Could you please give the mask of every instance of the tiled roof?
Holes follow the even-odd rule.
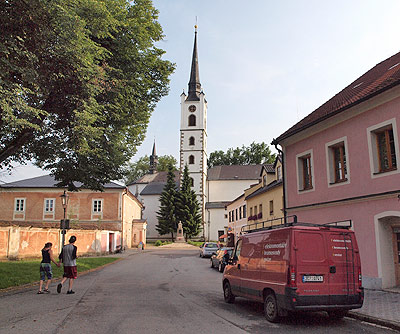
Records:
[[[208,169],[207,174],[207,179],[210,180],[255,180],[259,179],[260,171],[263,165],[224,165],[220,166],[216,166]]]
[[[282,184],[282,179],[278,180],[275,180],[267,185],[267,186],[262,187],[257,190],[246,197],[245,200],[247,200],[258,195],[266,192],[271,189],[276,187]]]
[[[275,173],[275,171],[274,164],[264,164],[263,166],[266,170],[267,173]]]
[[[161,172],[157,172],[153,174],[146,174],[137,180],[126,185],[129,186],[135,184],[139,184],[155,182],[166,182],[168,173],[167,171],[163,171]],[[179,171],[174,171],[175,177],[175,181],[178,182],[179,180]]]
[[[229,201],[222,201],[218,202],[207,202],[205,205],[205,209],[210,209],[221,208],[225,208],[228,204],[232,203]]]
[[[168,182],[152,182],[145,186],[145,188],[141,191],[140,195],[160,195],[164,189],[164,188],[167,183]],[[179,183],[177,182],[176,181],[176,185],[177,189],[179,187]]]
[[[272,141],[273,145],[307,128],[348,109],[381,93],[395,86],[400,84],[400,52],[378,64],[345,88],[310,114]]]
[[[41,176],[22,180],[4,184],[0,185],[0,188],[59,188],[55,185],[59,182],[55,180],[53,176],[49,175]],[[109,189],[124,189],[125,186],[112,181],[104,185],[104,188]],[[74,182],[74,185],[78,188],[82,187],[82,183],[78,182]]]

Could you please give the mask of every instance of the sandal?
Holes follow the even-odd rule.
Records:
[[[44,289],[43,292],[45,293],[49,293],[51,292],[47,289]]]
[[[37,294],[43,294],[43,292],[42,291],[38,291]]]

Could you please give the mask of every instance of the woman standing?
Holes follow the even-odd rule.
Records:
[[[53,256],[52,247],[52,243],[49,242],[45,244],[45,245],[41,252],[42,252],[42,260],[40,266],[40,278],[39,289],[38,294],[49,293],[48,289],[53,275],[51,265],[51,261],[59,267],[61,265],[55,261]],[[46,285],[43,291],[42,292],[43,283],[45,279],[47,275],[47,280]]]

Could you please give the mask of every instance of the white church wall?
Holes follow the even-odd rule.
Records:
[[[207,201],[210,202],[228,201],[232,201],[243,193],[245,189],[249,188],[253,184],[258,183],[258,180],[209,180],[207,184],[208,186],[207,193],[208,197]]]
[[[205,236],[207,240],[219,241],[218,240],[218,231],[224,231],[224,234],[228,226],[228,221],[225,217],[226,212],[224,208],[218,208],[214,209],[207,209],[206,212],[207,219],[206,222]]]
[[[143,218],[147,220],[147,239],[155,239],[159,238],[159,237],[158,233],[155,228],[158,223],[157,214],[157,212],[159,209],[160,204],[159,199],[160,195],[144,195],[143,197],[142,195],[143,203],[145,208],[143,212]],[[169,236],[164,236],[167,237]]]

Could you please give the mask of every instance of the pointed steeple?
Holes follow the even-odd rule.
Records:
[[[156,148],[155,141],[154,139],[152,154],[152,156],[156,156]]]
[[[188,96],[186,100],[189,101],[198,101],[200,100],[199,95],[201,91],[201,86],[199,76],[198,56],[197,51],[197,25],[195,25],[195,33],[194,44],[192,60],[191,71],[190,78],[188,86]]]
[[[152,155],[150,157],[150,161],[149,172],[150,174],[154,174],[157,170],[158,158],[156,154],[156,150],[155,139],[154,142],[152,151]]]

